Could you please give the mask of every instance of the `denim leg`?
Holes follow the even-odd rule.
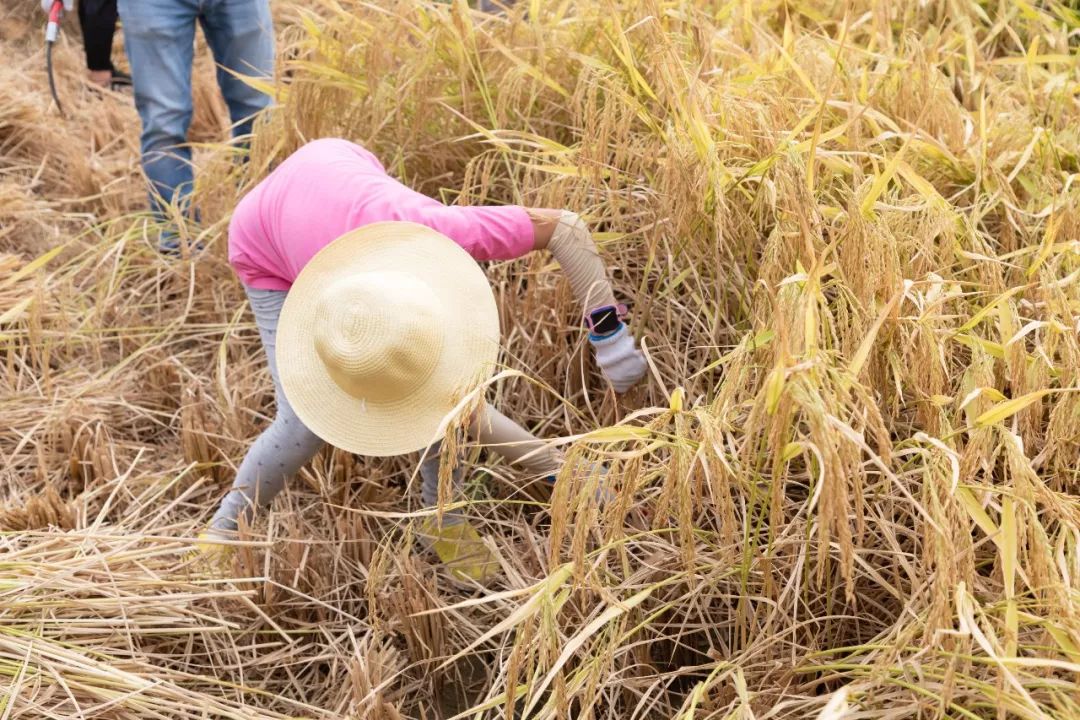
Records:
[[[195,27],[199,9],[197,0],[119,0],[118,6],[124,29],[125,47],[131,67],[136,106],[142,123],[141,146],[143,169],[150,183],[151,206],[160,214],[164,206],[183,199],[192,188],[191,149],[186,146],[188,129],[192,118],[191,76]]]
[[[217,79],[230,113],[234,137],[250,134],[254,115],[270,104],[271,98],[234,76],[232,72],[264,79],[272,79],[274,62],[274,33],[268,0],[209,0],[200,18],[206,38],[218,65]]]

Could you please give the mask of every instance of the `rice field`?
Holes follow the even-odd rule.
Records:
[[[1080,9],[1052,0],[642,0],[520,1],[504,13],[478,13],[463,2],[305,0],[274,5],[279,44],[274,110],[258,123],[248,155],[224,143],[228,122],[204,47],[196,64],[197,219],[176,213],[184,237],[207,251],[178,261],[159,257],[139,171],[138,121],[128,95],[88,89],[73,17],[55,54],[65,118],[50,103],[36,2],[0,8],[0,600],[0,719],[566,718],[1075,720],[1080,717],[1080,120]],[[224,575],[190,562],[190,551],[251,441],[272,415],[272,389],[245,297],[225,258],[228,215],[245,190],[307,139],[339,135],[366,145],[406,184],[449,203],[510,203],[575,209],[592,227],[650,361],[649,384],[616,397],[596,371],[570,290],[549,255],[488,265],[504,327],[505,375],[488,395],[503,411],[578,457],[607,463],[616,500],[599,507],[590,479],[566,470],[552,494],[521,487],[514,472],[466,443],[470,517],[497,553],[502,572],[486,589],[458,584],[413,537],[423,517],[413,457],[374,460],[326,449],[248,531]]]

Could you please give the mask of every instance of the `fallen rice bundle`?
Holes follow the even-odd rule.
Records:
[[[0,326],[4,340],[3,520],[11,534],[1,557],[12,584],[0,600],[0,635],[13,713],[137,718],[207,716],[494,717],[1072,718],[1080,716],[1080,502],[1080,282],[1075,35],[1080,19],[1065,3],[697,2],[520,3],[503,15],[474,14],[465,5],[313,0],[280,15],[284,50],[278,108],[257,131],[250,164],[238,166],[225,148],[201,159],[199,236],[212,246],[199,263],[167,264],[146,251],[140,218],[113,219],[33,277],[36,313]],[[508,468],[487,466],[468,510],[497,547],[505,577],[484,593],[458,589],[410,540],[417,502],[409,459],[377,461],[326,450],[257,528],[223,582],[192,575],[180,551],[209,512],[271,401],[254,334],[224,260],[223,226],[237,193],[305,140],[332,134],[363,142],[413,186],[451,202],[515,202],[578,209],[594,227],[650,354],[653,385],[616,401],[589,368],[571,297],[544,257],[488,268],[502,305],[507,365],[526,373],[495,388],[497,404],[547,437],[574,437],[570,453],[607,461],[620,497],[600,509],[586,477],[564,476],[550,501],[519,493]],[[115,682],[96,672],[104,657],[120,667]],[[35,513],[16,512],[32,496]]]

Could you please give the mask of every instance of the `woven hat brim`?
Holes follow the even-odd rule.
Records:
[[[343,235],[319,251],[302,270],[286,297],[278,325],[276,353],[284,394],[301,421],[320,438],[337,447],[362,455],[391,456],[420,450],[439,438],[437,433],[443,420],[465,394],[494,374],[499,351],[499,316],[493,293],[481,268],[458,244],[429,227],[409,222],[385,222],[368,225]],[[406,272],[427,285],[436,297],[441,312],[443,340],[439,358],[429,377],[404,397],[389,404],[351,397],[332,380],[316,351],[314,318],[321,291],[340,279],[356,273],[381,271]]]

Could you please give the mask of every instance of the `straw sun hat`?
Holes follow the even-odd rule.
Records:
[[[426,226],[405,222],[384,222],[368,225],[343,235],[318,252],[303,269],[287,295],[278,324],[276,357],[286,398],[304,424],[327,443],[361,455],[388,456],[419,450],[433,442],[443,419],[463,396],[493,373],[499,349],[499,322],[492,288],[478,264],[455,242]]]

